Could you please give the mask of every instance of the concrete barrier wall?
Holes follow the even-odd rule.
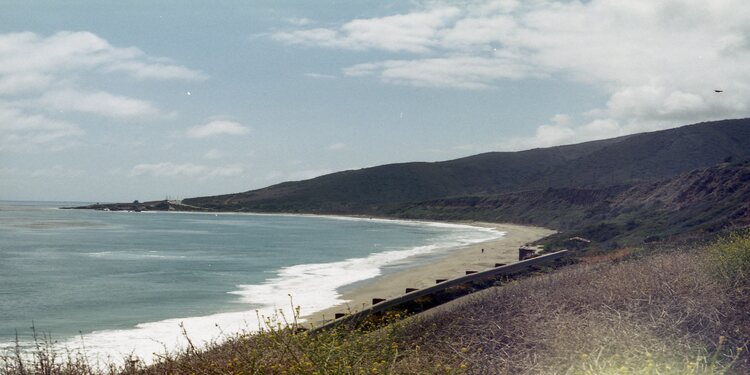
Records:
[[[468,273],[464,276],[447,280],[442,279],[436,280],[437,285],[422,289],[417,289],[409,288],[410,291],[401,296],[386,300],[379,298],[373,298],[373,306],[354,313],[349,315],[345,315],[337,314],[337,319],[320,326],[314,328],[313,331],[324,330],[340,324],[356,323],[370,316],[412,301],[420,297],[428,296],[445,290],[452,287],[493,278],[499,276],[516,274],[526,270],[532,268],[557,261],[569,255],[567,250],[560,251],[531,258],[507,265],[502,265],[485,271]]]

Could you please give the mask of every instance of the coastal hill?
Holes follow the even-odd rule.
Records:
[[[550,188],[493,195],[481,195],[447,198],[410,204],[388,213],[394,217],[440,220],[479,220],[495,222],[511,222],[551,227],[563,231],[561,238],[580,236],[614,247],[621,244],[658,241],[672,236],[690,233],[697,235],[716,232],[729,228],[745,227],[750,225],[750,162],[724,163],[712,167],[695,170],[654,182],[642,182],[629,187],[621,186],[598,188]]]
[[[304,181],[287,182],[256,190],[233,194],[185,199],[183,204],[223,211],[286,212],[329,214],[385,215],[408,204],[450,197],[498,194],[552,188],[576,188],[597,189],[627,186],[669,178],[695,169],[713,166],[723,162],[740,161],[750,158],[750,119],[742,119],[702,123],[673,129],[578,144],[513,152],[491,152],[449,161],[401,163],[335,173]]]
[[[703,235],[750,224],[750,118],[701,123],[666,130],[570,145],[513,152],[492,152],[448,161],[400,163],[340,172],[302,181],[288,182],[241,193],[184,199],[180,202],[167,201],[94,205],[79,208],[121,210],[229,211],[242,212],[337,214],[440,220],[478,220],[546,226],[562,231],[558,239],[548,239],[546,245],[554,245],[554,241],[578,236],[594,240],[599,245],[613,248],[621,245],[655,241],[689,235]]]

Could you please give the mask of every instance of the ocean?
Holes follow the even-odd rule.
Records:
[[[498,238],[503,234],[492,229],[464,225],[325,216],[148,212],[113,212],[57,209],[72,203],[56,202],[0,202],[0,350],[6,350],[18,344],[25,348],[33,346],[33,333],[50,336],[57,347],[73,349],[84,347],[89,357],[119,359],[132,354],[148,360],[152,355],[184,346],[183,328],[194,342],[201,343],[238,332],[255,330],[259,327],[258,316],[277,316],[280,309],[290,319],[293,306],[299,306],[303,316],[343,302],[338,291],[347,286],[431,260],[461,246]]]

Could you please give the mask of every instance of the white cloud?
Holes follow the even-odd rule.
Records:
[[[441,7],[421,12],[417,12],[372,19],[357,19],[347,22],[337,30],[322,28],[318,28],[303,30],[279,32],[272,35],[273,39],[289,44],[312,45],[334,48],[341,48],[357,50],[363,50],[373,48],[389,51],[428,52],[438,31],[460,13],[459,9],[452,7]]]
[[[537,127],[533,135],[525,137],[511,137],[492,146],[495,148],[505,150],[519,150],[568,144],[622,136],[642,132],[662,130],[672,127],[673,123],[666,121],[655,121],[621,122],[608,118],[597,118],[581,124],[572,123],[565,115],[557,115],[551,119],[549,123]]]
[[[138,48],[113,46],[104,39],[92,33],[83,31],[79,32],[62,31],[48,36],[27,32],[0,34],[0,139],[0,149],[7,151],[28,151],[44,147],[45,151],[63,149],[74,143],[74,139],[84,134],[83,130],[75,124],[51,117],[64,117],[66,112],[75,112],[124,119],[166,115],[153,103],[140,99],[114,94],[98,88],[97,75],[122,75],[139,80],[154,79],[202,80],[208,78],[204,73],[173,63],[168,59],[149,56]]]
[[[136,78],[165,79],[179,79],[198,80],[205,79],[206,75],[198,71],[167,62],[163,59],[150,57],[136,47],[114,47],[101,37],[89,32],[74,32],[64,31],[45,37],[31,32],[0,34],[0,80],[26,80],[32,76],[37,83],[45,82],[47,86],[65,79],[62,75],[68,76],[72,72],[98,70],[105,72],[123,71]]]
[[[466,89],[483,89],[491,87],[494,82],[500,79],[518,79],[541,74],[532,72],[530,68],[510,58],[504,59],[467,56],[449,56],[451,57],[410,60],[389,60],[384,62],[359,64],[344,69],[345,74],[351,76],[363,76],[374,75],[379,76],[386,83],[403,84],[422,87],[446,87]]]
[[[203,80],[207,78],[205,74],[182,66],[166,64],[157,62],[125,61],[111,64],[105,68],[105,71],[110,72],[124,71],[137,78],[142,79],[171,79],[194,80]]]
[[[0,176],[11,177],[38,178],[68,178],[70,179],[79,178],[86,175],[85,170],[64,167],[59,165],[56,165],[48,168],[34,169],[29,170],[16,168],[0,168]]]
[[[203,155],[203,158],[211,160],[222,159],[226,155],[221,151],[216,149],[212,149],[208,151]]]
[[[219,120],[215,120],[203,125],[195,126],[190,128],[186,131],[186,135],[191,138],[204,138],[223,135],[244,135],[250,132],[249,128],[244,126],[239,123],[233,121]]]
[[[42,115],[29,114],[14,108],[0,106],[0,151],[29,151],[41,146],[48,150],[56,150],[63,149],[71,145],[73,140],[83,135],[84,131],[75,125],[64,121],[54,120]]]
[[[240,175],[244,172],[244,168],[236,165],[212,167],[203,165],[198,165],[190,163],[179,164],[168,162],[160,162],[162,163],[144,164],[139,164],[133,167],[130,172],[130,176],[177,177],[200,178],[223,177],[231,177]]]
[[[65,167],[58,165],[52,167],[32,170],[28,172],[28,176],[35,178],[78,178],[86,175],[86,171],[79,169],[73,169]]]
[[[269,172],[266,176],[267,180],[275,182],[290,181],[298,181],[310,179],[324,175],[329,174],[334,172],[329,169],[307,169],[305,170],[301,170],[288,172],[274,171]]]
[[[553,122],[539,127],[527,143],[542,146],[624,134],[639,129],[650,130],[712,119],[747,116],[750,106],[750,25],[750,3],[742,0],[683,0],[614,2],[609,0],[575,1],[543,0],[526,2],[507,0],[474,0],[462,2],[424,2],[418,9],[393,16],[352,20],[337,27],[305,29],[275,33],[273,39],[287,44],[356,50],[375,50],[399,53],[391,58],[366,61],[343,69],[344,74],[351,77],[374,77],[388,84],[480,90],[500,86],[504,80],[556,78],[587,84],[609,95],[609,100],[600,107],[572,116],[577,124],[561,125]],[[713,89],[724,89],[718,96]]]
[[[298,18],[287,18],[286,21],[290,24],[297,26],[305,26],[314,23],[311,19],[302,17]]]
[[[501,43],[517,26],[517,22],[512,16],[504,14],[498,14],[485,17],[468,17],[460,19],[451,27],[441,31],[439,44],[449,48],[462,49],[466,49],[475,46],[486,46],[492,43]]]
[[[87,113],[116,118],[122,118],[151,116],[157,115],[161,112],[152,104],[143,100],[110,94],[102,91],[94,92],[83,92],[72,90],[61,90],[48,92],[44,94],[32,104],[56,111],[73,111]]]
[[[328,146],[328,150],[335,151],[337,151],[342,150],[347,148],[347,146],[345,143],[337,142],[339,143],[335,143]]]
[[[52,80],[50,76],[42,74],[34,73],[30,72],[30,73],[19,74],[3,76],[0,76],[0,95],[17,93],[24,94],[22,93],[37,91],[48,86]]]
[[[304,75],[309,78],[318,79],[333,79],[337,78],[336,76],[327,74],[315,73],[305,73]]]

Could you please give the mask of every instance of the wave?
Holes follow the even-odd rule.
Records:
[[[267,280],[260,284],[238,286],[240,290],[229,292],[241,297],[242,301],[248,303],[261,303],[266,307],[276,307],[289,305],[289,294],[294,300],[294,304],[300,306],[304,314],[310,314],[346,302],[337,291],[341,287],[381,275],[385,267],[401,264],[417,257],[436,253],[450,249],[500,238],[506,234],[491,228],[460,226],[475,231],[464,233],[453,233],[434,243],[405,249],[395,249],[374,253],[364,258],[352,258],[337,262],[304,264],[285,267],[279,270],[276,277]],[[425,226],[433,223],[420,223]]]
[[[46,220],[44,221],[37,221],[22,223],[18,223],[10,225],[16,228],[38,230],[70,229],[92,228],[101,227],[106,227],[106,225],[100,222],[88,221],[60,220]]]
[[[105,258],[115,260],[136,260],[159,259],[169,260],[186,259],[187,257],[183,255],[171,255],[165,254],[155,251],[147,251],[107,251],[83,253],[83,255],[95,258]]]
[[[416,224],[469,230],[437,235],[433,243],[404,249],[395,249],[374,253],[362,258],[353,258],[335,262],[292,265],[279,269],[275,276],[259,284],[238,285],[237,289],[228,293],[238,296],[239,301],[253,310],[221,313],[205,316],[178,318],[137,324],[134,328],[96,331],[61,343],[61,347],[74,350],[85,349],[86,355],[94,361],[119,363],[128,356],[136,356],[150,363],[154,354],[179,350],[188,344],[182,332],[186,332],[195,345],[204,345],[209,342],[220,341],[228,335],[244,332],[257,331],[263,324],[259,317],[274,317],[280,314],[291,319],[294,313],[293,306],[298,306],[302,314],[311,314],[345,302],[338,290],[344,286],[379,276],[387,267],[408,263],[420,257],[439,254],[454,248],[503,237],[505,233],[494,229],[467,225],[403,221],[408,225]],[[113,253],[106,252],[88,253],[89,256],[119,256]],[[161,257],[162,254],[139,253],[130,255],[144,257]]]

